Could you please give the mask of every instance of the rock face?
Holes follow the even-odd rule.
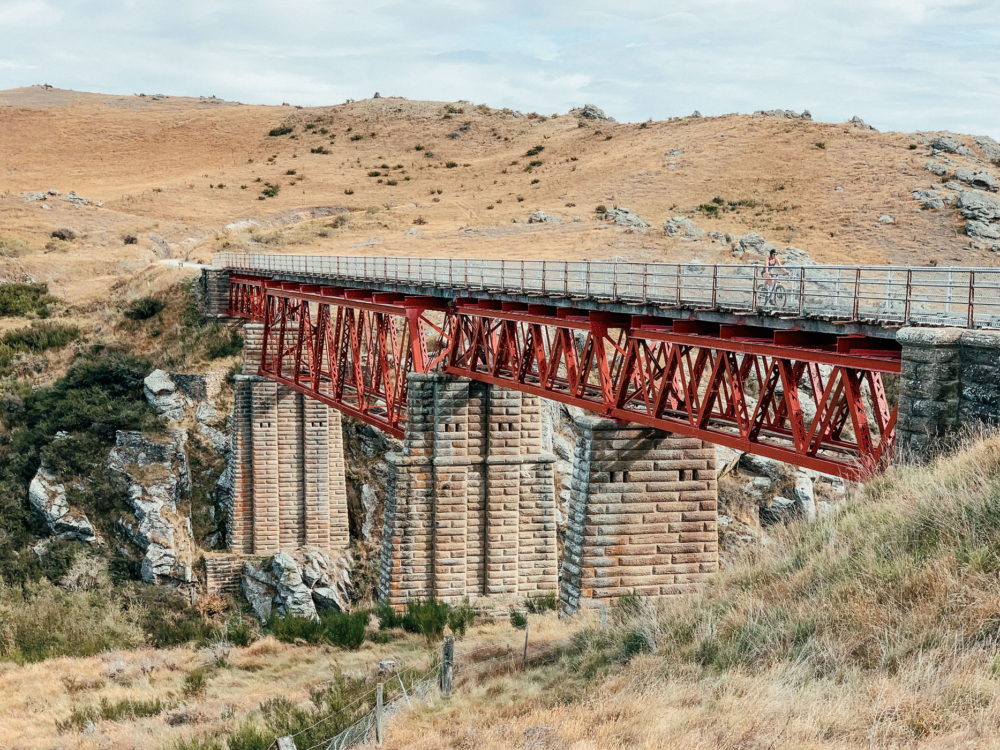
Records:
[[[667,236],[676,237],[681,237],[689,239],[697,239],[701,237],[705,234],[705,230],[701,229],[691,220],[681,216],[677,216],[664,221],[663,226]]]
[[[182,430],[171,431],[164,442],[155,442],[139,432],[119,431],[116,436],[116,444],[109,457],[109,469],[123,475],[128,482],[129,501],[134,511],[134,518],[121,518],[116,525],[119,531],[144,551],[141,568],[143,582],[167,584],[190,580],[194,549],[190,520],[179,511],[179,503],[191,490],[191,477],[184,445],[188,434]]]
[[[878,132],[874,127],[869,125],[864,122],[864,120],[857,116],[853,116],[849,122],[850,125],[855,128],[869,131]]]
[[[934,210],[944,208],[945,203],[934,190],[917,190],[910,193],[914,200],[920,201],[924,209]]]
[[[649,228],[650,224],[637,214],[631,213],[628,208],[622,207],[617,207],[607,211],[604,215],[605,219],[611,221],[620,226],[632,229],[642,229]]]
[[[738,243],[734,251],[734,255],[741,257],[747,253],[765,256],[769,254],[771,249],[776,249],[775,246],[768,242],[760,235],[752,231],[739,238]]]
[[[969,220],[966,225],[966,234],[971,237],[983,239],[994,240],[1000,239],[1000,231],[994,226],[984,222],[973,220]]]
[[[61,539],[78,541],[90,544],[97,542],[97,535],[87,516],[80,510],[72,508],[68,503],[65,485],[58,482],[47,466],[43,462],[29,486],[29,502],[32,508],[44,521],[53,535]]]
[[[350,574],[352,563],[349,554],[333,562],[324,554],[315,549],[295,553],[301,557],[301,562],[287,552],[279,552],[271,558],[260,562],[246,561],[243,566],[241,588],[259,620],[264,623],[273,613],[279,617],[292,616],[316,619],[318,610],[329,609],[347,612],[351,609],[350,597],[351,593]]]
[[[556,216],[548,214],[543,211],[537,211],[531,215],[530,215],[527,221],[529,224],[540,223],[560,223],[561,220]]]
[[[1000,181],[988,171],[984,170],[975,170],[967,168],[960,168],[955,171],[955,179],[976,188],[993,192],[1000,192]]]
[[[923,165],[926,169],[932,172],[936,175],[942,177],[948,174],[949,171],[947,166],[932,161],[928,161]]]

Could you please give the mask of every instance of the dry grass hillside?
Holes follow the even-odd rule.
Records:
[[[878,133],[841,124],[737,115],[630,124],[582,119],[572,114],[541,116],[460,103],[420,102],[388,97],[317,108],[251,106],[211,99],[96,95],[33,87],[0,92],[0,232],[0,273],[10,278],[30,276],[73,301],[106,298],[109,288],[125,295],[175,278],[179,272],[152,266],[163,257],[208,260],[214,250],[247,248],[275,252],[524,258],[734,261],[725,242],[666,237],[661,222],[681,214],[705,229],[741,235],[752,229],[780,248],[793,244],[821,263],[994,265],[994,253],[971,246],[956,209],[923,210],[910,192],[942,180],[924,168],[930,148],[928,134]],[[597,218],[596,206],[626,206],[653,226],[636,233]],[[527,216],[540,209],[560,219],[559,223],[527,224]],[[66,227],[78,236],[70,241],[51,241],[52,230]],[[69,190],[96,203],[79,207],[65,198]],[[62,194],[28,202],[26,194],[53,189]],[[281,189],[273,198],[257,199],[270,184]],[[705,210],[715,198],[725,202],[722,211]],[[967,157],[953,156],[954,165],[974,165]],[[267,134],[283,127],[292,131],[278,137]],[[878,223],[881,215],[893,216],[894,223]]]

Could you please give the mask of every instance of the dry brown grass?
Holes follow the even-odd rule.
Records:
[[[517,679],[501,678],[463,687],[453,699],[392,725],[389,748],[726,748],[995,747],[1000,741],[1000,703],[997,698],[1000,595],[996,586],[1000,548],[1000,437],[990,437],[928,467],[897,469],[863,487],[838,513],[815,524],[789,526],[769,547],[757,548],[713,582],[703,596],[642,605],[633,613],[621,613],[609,635],[593,631],[578,639],[583,651]]]

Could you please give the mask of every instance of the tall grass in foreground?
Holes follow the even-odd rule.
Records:
[[[822,741],[824,735],[901,743],[977,726],[1000,736],[1000,707],[996,701],[1000,661],[1000,437],[990,436],[926,467],[899,467],[871,480],[833,515],[813,524],[796,524],[779,533],[771,545],[754,548],[699,596],[656,602],[628,602],[618,607],[612,632],[586,631],[579,641],[585,653],[576,664],[581,675],[605,674],[609,665],[640,657],[632,667],[642,674],[652,670],[716,699],[730,690],[783,695],[789,703],[782,711],[801,739]]]

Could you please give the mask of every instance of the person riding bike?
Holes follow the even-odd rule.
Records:
[[[775,277],[789,275],[788,271],[782,268],[784,265],[783,261],[778,257],[776,249],[772,248],[769,253],[762,276],[764,280],[763,289],[766,302],[767,296],[772,290],[776,282]]]

